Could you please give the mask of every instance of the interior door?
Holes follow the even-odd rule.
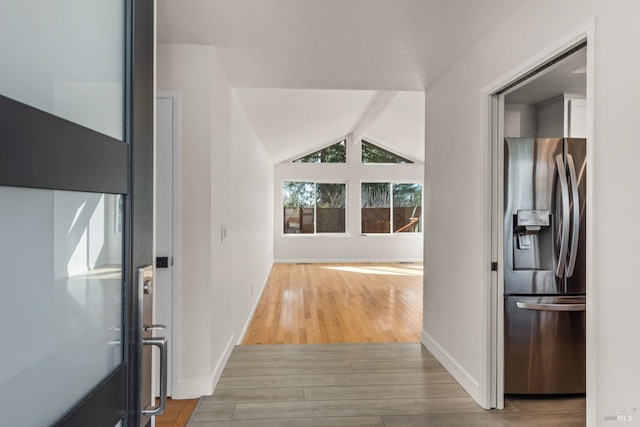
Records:
[[[141,336],[137,308],[132,304],[138,284],[134,277],[134,264],[151,263],[150,202],[151,168],[138,166],[151,161],[153,133],[153,1],[49,2],[45,0],[7,0],[0,15],[0,46],[4,56],[0,64],[0,261],[3,296],[0,300],[0,325],[3,342],[0,352],[0,412],[3,426],[90,426],[141,425],[142,419],[138,410]]]

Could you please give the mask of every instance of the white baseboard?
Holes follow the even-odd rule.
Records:
[[[203,379],[180,380],[173,384],[171,397],[174,399],[191,399],[198,398],[205,395],[211,395],[213,391],[211,387],[211,378],[205,378]]]
[[[231,335],[224,352],[219,359],[210,377],[201,379],[179,380],[172,386],[172,399],[191,399],[198,398],[202,396],[208,396],[212,395],[214,390],[234,347],[234,343],[235,335]]]
[[[235,346],[234,341],[235,335],[231,335],[225,348],[225,351],[219,359],[215,367],[210,381],[211,385],[211,395],[215,389],[224,369],[229,358]]]
[[[237,345],[241,345],[253,318],[255,312],[260,301],[265,288],[269,278],[272,267],[267,274],[257,295],[251,310],[243,328],[238,340]]]
[[[478,382],[461,366],[434,340],[422,329],[422,343],[445,368],[475,401],[478,405],[482,407],[481,401],[481,391]]]

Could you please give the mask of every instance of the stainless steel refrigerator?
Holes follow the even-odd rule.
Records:
[[[585,265],[585,233],[586,141],[582,139],[562,138],[506,138],[505,143],[504,258],[505,349],[505,393],[518,394],[563,394],[584,393],[586,385],[585,358],[585,310],[586,306]]]

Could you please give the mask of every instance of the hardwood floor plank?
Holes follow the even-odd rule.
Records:
[[[375,416],[373,417],[336,417],[314,418],[295,418],[283,419],[261,420],[239,420],[212,422],[195,422],[190,425],[193,427],[384,427],[381,417]]]
[[[435,359],[425,359],[416,361],[411,360],[407,361],[401,360],[386,362],[358,362],[352,363],[353,371],[356,373],[373,372],[397,372],[418,371],[441,370],[445,370],[443,366]]]
[[[214,403],[267,402],[274,401],[291,401],[304,400],[304,391],[303,387],[269,387],[267,388],[233,389],[216,389],[213,395],[204,398],[203,404]]]
[[[419,342],[412,343],[395,343],[391,351],[387,343],[346,343],[291,345],[292,344],[274,345],[248,345],[236,346],[233,350],[231,358],[232,359],[240,355],[256,353],[261,355],[274,354],[300,354],[309,353],[313,354],[324,353],[367,352],[371,353],[376,352],[394,352],[392,353],[402,352],[425,353],[430,354]]]
[[[262,419],[285,418],[328,417],[403,415],[439,413],[471,413],[484,411],[469,397],[456,397],[454,398],[412,399],[373,399],[329,401],[276,402],[272,403],[255,403],[237,404],[233,419]]]
[[[206,404],[202,403],[199,407],[193,419],[195,421],[208,421],[231,420],[237,405],[234,403],[210,403]]]
[[[263,354],[250,355],[252,354],[236,355],[228,360],[227,367],[232,367],[245,364],[251,364],[255,366],[268,364],[285,363],[314,363],[312,364],[331,362],[335,361],[335,353],[326,353],[276,354],[271,355]],[[340,352],[341,362],[360,363],[374,362],[397,361],[399,356],[395,353],[383,352],[363,352],[356,351],[352,352]],[[410,362],[419,362],[425,360],[435,361],[436,360],[429,352],[405,352],[403,360]]]
[[[456,383],[455,379],[447,372],[443,371],[430,371],[379,373],[349,374],[324,374],[320,375],[312,374],[261,376],[222,377],[217,385],[217,389],[255,388],[274,387],[305,386],[311,387],[318,386],[334,386],[341,385],[350,386],[367,385],[428,384]]]
[[[556,411],[564,412],[577,411],[583,412],[586,411],[586,404],[584,396],[555,396],[551,397],[545,396],[527,396],[509,395],[508,398],[514,406],[524,412],[532,411],[536,412],[543,411],[551,412]]]
[[[304,400],[310,401],[321,400],[376,399],[385,399],[389,398],[408,399],[413,399],[443,397],[468,397],[467,393],[457,384],[431,384],[409,385],[394,385],[387,384],[383,385],[349,386],[344,385],[336,386],[304,387]]]
[[[584,412],[576,412],[550,413],[538,412],[529,414],[495,411],[487,411],[477,414],[447,414],[404,416],[382,416],[385,427],[418,427],[431,426],[500,427],[512,426],[538,427],[542,426],[565,427],[584,427],[586,423],[586,417]]]
[[[173,427],[181,427],[186,426],[188,421],[198,402],[198,399],[187,399],[184,404],[180,413],[176,419]]]
[[[408,264],[275,264],[271,273],[244,339],[243,345],[258,344],[376,342],[419,342],[422,325],[422,263]]]
[[[337,363],[325,363],[292,365],[289,363],[275,363],[264,365],[252,365],[234,366],[226,367],[221,377],[230,376],[277,375],[290,375],[308,373],[354,373],[350,363],[335,362]]]
[[[187,423],[187,422],[198,402],[198,399],[179,399],[179,400],[168,398],[164,414],[160,416],[156,416],[155,422],[157,427],[184,427]],[[159,403],[157,400],[156,405]]]

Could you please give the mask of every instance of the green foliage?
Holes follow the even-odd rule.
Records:
[[[342,140],[342,141],[315,152],[302,157],[293,161],[295,163],[346,163],[346,140]]]
[[[338,183],[339,184],[317,184],[316,201],[317,208],[345,208],[346,186],[347,185]]]
[[[393,184],[393,201],[394,207],[420,207],[422,204],[422,185],[417,183],[411,184]]]
[[[414,163],[407,159],[397,155],[389,151],[379,147],[364,140],[362,140],[362,163]]]
[[[315,205],[320,208],[345,208],[346,185],[342,183],[330,184],[325,184],[309,182],[283,182],[283,207],[288,208],[311,207]]]
[[[314,205],[315,191],[315,184],[312,182],[283,182],[283,206],[286,208],[290,208],[311,207]]]

